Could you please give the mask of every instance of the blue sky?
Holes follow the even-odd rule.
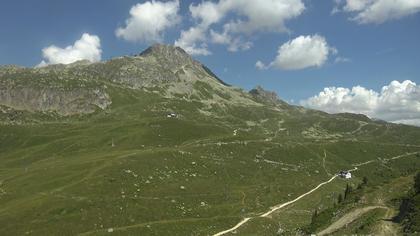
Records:
[[[361,0],[325,0],[321,1],[297,0],[266,0],[262,3],[267,5],[285,2],[291,4],[300,3],[304,5],[304,9],[290,18],[279,16],[286,27],[282,29],[254,30],[232,33],[232,37],[237,37],[252,44],[249,49],[230,52],[225,45],[206,41],[207,47],[211,55],[194,55],[194,57],[208,66],[226,82],[245,89],[250,89],[258,85],[277,92],[281,98],[295,103],[316,95],[325,88],[334,86],[350,89],[358,84],[367,90],[371,89],[381,94],[381,88],[395,80],[401,82],[408,80],[415,84],[420,84],[420,13],[420,4],[415,1],[410,6],[408,0],[395,0],[395,5],[387,5],[385,0],[372,0],[376,6],[365,4],[360,5]],[[76,0],[69,1],[59,0],[3,0],[0,9],[0,64],[16,64],[30,67],[38,65],[43,59],[43,49],[53,45],[62,48],[72,45],[85,33],[100,37],[101,59],[106,60],[115,56],[132,54],[140,52],[156,41],[171,44],[180,39],[181,31],[185,31],[200,24],[204,18],[193,17],[189,5],[199,6],[203,1],[171,1],[178,4],[177,14],[178,22],[159,31],[160,39],[144,40],[130,40],[116,35],[116,29],[127,27],[126,20],[130,18],[130,9],[138,4],[143,4],[148,1],[118,0],[92,0],[88,1]],[[326,60],[320,65],[290,70],[274,65],[267,69],[259,70],[255,65],[258,59],[267,65],[276,58],[280,46],[301,36],[321,36],[331,50],[336,49],[336,53],[330,51]],[[247,21],[249,16],[241,6],[246,0],[215,0],[206,2],[223,9],[222,2],[241,2],[222,13],[225,18],[207,27],[206,38],[211,30],[221,33],[228,22]],[[379,12],[366,16],[373,9],[378,6],[384,8],[383,12]],[[397,15],[386,15],[387,10],[400,11]],[[345,58],[349,61],[337,63],[334,61],[337,57]],[[415,103],[418,98],[416,89],[414,100],[415,113],[419,112]],[[332,14],[334,8],[340,9],[338,13]],[[407,8],[397,8],[405,3]],[[165,2],[156,1],[152,4]]]

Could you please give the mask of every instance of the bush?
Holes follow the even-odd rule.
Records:
[[[332,219],[334,218],[335,213],[337,209],[335,208],[329,208],[319,212],[317,211],[319,210],[315,210],[312,216],[312,218],[311,223],[307,226],[303,228],[303,231],[307,233],[307,234],[311,234],[322,228],[324,228],[330,224],[332,223]]]
[[[408,234],[416,233],[420,232],[420,171],[414,176],[414,183],[413,190],[407,197],[403,198],[400,206],[400,210],[399,215],[394,220],[398,222],[402,222],[404,232]]]
[[[338,197],[338,202],[339,204],[343,202],[343,198],[342,194],[339,194]]]
[[[362,178],[364,179],[361,181],[363,181],[363,185],[367,185],[368,183],[368,178],[366,176]]]
[[[414,189],[415,193],[420,193],[420,172],[418,172],[414,178]]]
[[[352,187],[348,184],[347,183],[344,195],[344,199],[346,199],[350,196],[348,195],[353,191]]]

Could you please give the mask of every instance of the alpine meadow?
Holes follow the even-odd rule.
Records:
[[[26,19],[26,29],[16,20],[16,31],[0,24],[9,35],[0,37],[0,173],[0,235],[78,235],[211,236],[332,235],[415,235],[420,233],[420,88],[413,77],[419,78],[420,70],[415,66],[420,47],[404,48],[420,37],[414,26],[420,24],[420,4],[419,0],[324,1],[297,0],[131,1],[104,1],[94,17],[87,13],[92,3],[75,2],[76,10],[66,1],[44,1],[32,10],[46,16],[57,35],[73,35],[81,31],[71,26],[81,24],[89,30],[97,29],[102,38],[86,33],[72,45],[63,48],[52,44],[42,50],[44,60],[35,66],[23,48],[36,47],[40,41],[36,35],[18,49],[24,29],[36,34],[36,24],[47,21]],[[108,20],[95,24],[104,12],[128,12],[125,4],[132,6],[129,15],[123,15],[115,32],[103,33]],[[1,4],[0,15],[9,16],[6,11],[17,8],[11,0]],[[388,30],[403,30],[412,36],[383,36]],[[358,40],[368,37],[375,52],[367,50]],[[324,26],[348,29],[346,35],[328,31]],[[135,46],[120,46],[112,40],[125,40]],[[30,11],[31,4],[22,8],[23,15]],[[105,47],[109,47],[117,56],[105,53]],[[360,82],[363,74],[372,79]],[[383,38],[376,42],[374,31]],[[275,53],[268,54],[263,47],[270,48]],[[50,33],[51,40],[61,41]],[[350,84],[363,84],[349,89]],[[9,45],[13,53],[1,45]],[[388,51],[375,54],[381,48]]]

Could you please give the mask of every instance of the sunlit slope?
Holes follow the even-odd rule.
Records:
[[[420,151],[420,128],[373,121],[361,115],[345,114],[333,115],[288,105],[259,88],[250,93],[224,84],[204,67],[172,47],[158,46],[136,57],[121,58],[98,64],[78,64],[67,66],[54,66],[41,69],[0,73],[2,82],[17,91],[23,86],[29,93],[17,103],[3,102],[0,112],[0,235],[43,235],[108,234],[109,230],[118,235],[207,235],[232,227],[244,217],[258,214],[281,202],[286,202],[318,185],[342,169],[350,169],[353,165]],[[408,174],[420,168],[420,160],[413,155],[398,161],[367,165],[355,174],[354,182],[365,176],[378,182],[398,176]],[[242,232],[270,232],[279,227],[275,219],[260,219],[268,224],[249,224]],[[329,194],[328,190],[340,188],[345,182],[338,180],[319,192]],[[297,216],[296,222],[306,223],[311,212]],[[58,95],[43,100],[44,92],[52,90]],[[35,73],[44,83],[33,81],[26,85]],[[310,209],[312,202],[303,198],[304,209]],[[177,117],[167,117],[172,112]],[[164,61],[174,55],[175,59]],[[54,109],[58,104],[64,108]],[[9,89],[7,94],[15,96]],[[6,68],[1,70],[22,70]]]

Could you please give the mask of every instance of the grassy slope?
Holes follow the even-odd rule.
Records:
[[[419,150],[420,131],[414,128],[370,122],[362,126],[360,121],[344,117],[335,117],[316,112],[303,113],[295,109],[278,111],[262,106],[233,106],[213,105],[210,111],[214,116],[208,116],[197,111],[207,109],[207,104],[179,99],[167,99],[152,93],[109,86],[108,90],[113,100],[112,107],[106,111],[86,116],[57,119],[39,117],[40,122],[18,125],[0,124],[0,217],[0,235],[12,235],[29,233],[34,235],[57,234],[73,235],[86,232],[100,235],[110,227],[118,234],[165,235],[206,235],[231,227],[243,217],[265,211],[271,206],[284,202],[309,190],[341,169],[349,169],[351,164],[374,160],[378,161],[361,169],[359,176],[366,176],[378,182],[411,172],[419,168],[419,158],[406,159],[393,163],[384,163],[381,159]],[[293,230],[310,219],[310,209],[320,202],[331,204],[324,196],[332,193],[343,187],[344,182],[336,181],[310,198],[298,203],[301,210],[294,211],[284,210],[294,221],[283,221],[281,227],[287,230]],[[241,232],[273,232],[278,230],[277,220],[257,219],[263,221],[251,224]],[[167,111],[174,111],[180,115],[177,119],[166,118]],[[274,219],[284,219],[280,212]],[[357,176],[353,181],[361,181]],[[113,139],[115,147],[110,146]],[[392,168],[389,172],[382,170]]]
[[[395,231],[398,235],[399,225],[391,221],[398,211],[398,205],[395,201],[401,197],[406,195],[412,184],[412,176],[407,176],[407,167],[411,166],[418,169],[418,158],[414,155],[408,155],[403,158],[391,161],[383,165],[383,168],[376,168],[373,173],[372,168],[373,162],[362,167],[353,173],[354,178],[349,181],[341,179],[324,188],[307,199],[292,206],[278,213],[278,215],[274,218],[280,222],[279,227],[283,229],[286,233],[290,233],[302,227],[302,225],[308,225],[305,230],[313,233],[322,231],[334,225],[340,221],[347,222],[345,227],[335,229],[335,235],[354,234],[393,235]],[[347,199],[342,204],[334,205],[337,201],[337,196],[344,193],[344,189],[346,184],[352,185],[354,189]],[[360,189],[355,189],[361,182],[361,176],[375,177]],[[311,217],[316,207],[318,210],[318,215],[315,222],[311,224]],[[388,175],[384,175],[379,173],[393,173]],[[362,216],[358,212],[365,212]]]
[[[352,234],[362,234],[385,235],[397,235],[402,234],[401,226],[391,220],[398,214],[398,204],[397,200],[403,196],[405,196],[412,186],[412,175],[409,176],[399,177],[382,184],[368,188],[362,194],[363,201],[362,205],[367,206],[372,205],[384,207],[382,208],[373,210],[366,213],[359,218],[349,224],[336,232],[335,235]],[[353,206],[355,208],[361,205],[361,204]]]

